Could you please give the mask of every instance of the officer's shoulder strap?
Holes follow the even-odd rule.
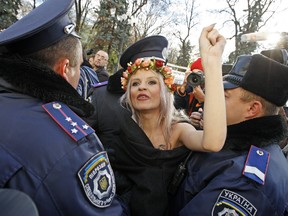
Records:
[[[245,164],[242,174],[247,177],[260,184],[264,185],[265,183],[265,179],[269,163],[270,157],[270,153],[264,150],[253,145],[251,145]]]
[[[50,102],[52,103],[43,104],[42,106],[43,108],[49,115],[60,127],[62,129],[76,142],[90,134],[94,133],[94,131],[88,124],[69,108],[66,104],[59,102]]]

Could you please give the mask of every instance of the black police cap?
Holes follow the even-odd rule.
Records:
[[[287,102],[288,96],[288,66],[287,66],[276,61],[261,54],[257,54],[253,55],[243,55],[238,57],[231,70],[228,74],[223,77],[224,87],[226,89],[231,89],[235,88],[240,87],[257,95],[278,106],[283,106]]]
[[[164,36],[158,35],[153,35],[155,36],[150,36],[140,40],[133,44],[125,50],[121,56],[120,61],[120,65],[125,69],[127,68],[127,64],[131,62],[133,63],[136,59],[141,58],[148,58],[155,57],[155,59],[158,59],[163,61],[166,62],[167,52],[168,41]]]
[[[72,0],[47,0],[39,6],[33,10],[27,15],[18,21],[2,32],[0,34],[0,53],[17,53],[23,55],[32,53],[48,47],[53,44],[59,41],[63,38],[69,35],[73,35],[79,37],[74,30],[75,26],[69,19],[67,14],[73,5],[74,1]]]

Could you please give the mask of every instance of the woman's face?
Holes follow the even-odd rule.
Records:
[[[160,93],[161,89],[159,79],[159,77],[157,73],[151,70],[141,69],[140,69],[134,73],[131,77],[130,80],[131,84],[130,91],[130,96],[132,104],[135,110],[142,111],[148,111],[155,110],[159,111],[160,107]]]

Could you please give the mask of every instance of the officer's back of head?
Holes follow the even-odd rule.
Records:
[[[27,59],[27,61],[35,61],[51,68],[65,79],[75,88],[77,85],[79,77],[78,75],[72,77],[73,69],[75,68],[74,75],[79,64],[82,64],[82,49],[79,37],[74,31],[75,25],[69,18],[67,13],[73,5],[74,1],[68,0],[63,0],[59,1],[55,0],[47,0],[27,15],[2,32],[0,34],[0,52],[1,58],[8,60],[17,59]],[[68,69],[72,73],[64,73]]]
[[[90,117],[94,110],[92,104],[82,98],[76,90],[80,74],[80,66],[83,60],[81,44],[79,37],[74,31],[75,26],[68,17],[67,13],[74,3],[74,0],[47,0],[26,16],[5,30],[0,33],[0,122],[0,138],[0,171],[6,174],[0,176],[0,187],[13,188],[27,193],[35,203],[40,216],[60,215],[122,215],[122,206],[115,194],[116,187],[113,172],[107,155],[100,141],[94,131],[81,117]]]

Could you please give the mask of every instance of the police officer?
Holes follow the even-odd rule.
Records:
[[[286,102],[288,98],[288,67],[260,54],[256,54],[252,56],[248,55],[239,56],[229,74],[224,76],[224,82],[228,128],[226,141],[222,150],[217,153],[194,153],[188,164],[188,175],[178,193],[174,204],[176,208],[172,215],[259,215],[263,216],[278,215],[287,215],[288,191],[288,164],[281,149],[279,144],[287,132],[287,128],[282,117],[278,115],[279,110]]]
[[[47,0],[27,15],[4,31],[0,33],[0,137],[0,188],[10,188],[19,190],[30,196],[35,203],[40,215],[54,216],[61,215],[125,215],[124,209],[116,194],[116,189],[114,175],[107,155],[93,129],[79,117],[89,117],[93,112],[93,106],[80,97],[76,90],[80,74],[80,66],[83,60],[81,43],[78,36],[74,31],[75,26],[69,19],[67,14],[73,4],[73,0]]]

